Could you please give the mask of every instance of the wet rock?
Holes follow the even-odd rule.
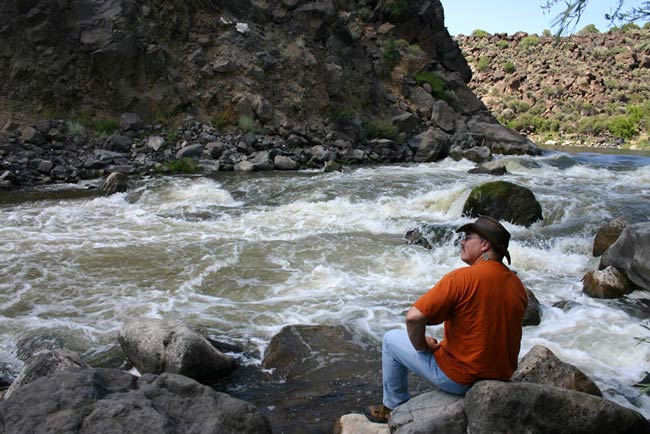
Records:
[[[323,167],[323,171],[326,172],[331,172],[340,171],[343,169],[342,168],[341,164],[340,164],[334,160],[330,160],[326,161]]]
[[[17,377],[6,392],[4,398],[9,399],[16,390],[42,377],[58,372],[81,368],[90,368],[81,358],[79,354],[65,349],[55,349],[53,350],[43,350],[33,355],[26,363]]]
[[[504,220],[518,225],[529,226],[542,218],[542,210],[532,191],[524,187],[505,181],[496,181],[483,184],[473,188],[463,207],[463,215],[476,218],[480,215],[488,215],[500,220]]]
[[[507,170],[505,164],[501,161],[493,161],[495,160],[481,163],[476,167],[469,170],[468,173],[475,174],[484,174],[496,176],[501,176],[507,174]]]
[[[641,414],[602,398],[580,392],[540,384],[490,381],[481,381],[474,385],[468,392],[465,399],[465,410],[468,422],[467,431],[476,434],[491,434],[504,431],[504,427],[512,433],[535,432],[543,433],[560,432],[579,434],[644,433],[650,431],[650,423]]]
[[[616,218],[606,223],[597,230],[594,241],[592,252],[594,257],[602,256],[609,247],[617,240],[627,224],[625,220],[621,218]]]
[[[240,162],[239,162],[234,165],[234,171],[239,172],[251,172],[255,170],[255,166],[252,162],[245,160]]]
[[[405,239],[412,245],[419,245],[430,250],[433,246],[440,246],[449,243],[454,239],[456,235],[454,227],[448,225],[421,223],[418,227],[408,231],[405,235]]]
[[[562,361],[549,349],[540,345],[535,345],[522,359],[519,363],[517,369],[513,375],[511,381],[542,384],[553,386],[585,393],[596,396],[602,396],[602,393],[596,384],[586,375],[576,367],[568,363]]]
[[[16,355],[19,360],[26,361],[40,351],[48,350],[63,349],[66,345],[66,340],[63,336],[53,333],[39,333],[20,338],[16,344]]]
[[[475,146],[468,149],[462,151],[462,157],[470,161],[477,163],[481,163],[486,162],[491,160],[492,158],[491,152],[489,148],[485,146]]]
[[[527,306],[522,323],[522,326],[539,325],[541,321],[541,311],[540,304],[538,300],[530,288],[525,287],[528,301]]]
[[[249,434],[271,434],[271,429],[267,421],[253,405],[213,390],[189,378],[168,373],[158,376],[146,374],[139,378],[123,371],[108,369],[84,369],[76,372],[62,372],[42,378],[17,390],[11,397],[0,404],[0,423],[6,434],[81,432],[115,434],[129,432],[145,434],[178,434],[182,433],[213,434],[217,432]]]
[[[602,270],[595,270],[587,272],[582,278],[583,286],[583,292],[593,298],[603,298],[608,299],[615,298],[619,298],[633,291],[633,285],[624,273],[611,265]]]
[[[109,195],[118,192],[126,192],[129,187],[129,176],[123,173],[117,172],[113,172],[107,177],[103,183],[101,188],[105,195]]]
[[[197,380],[203,383],[208,384],[230,374],[236,367],[235,361],[216,349],[203,337],[199,335],[181,323],[141,317],[128,320],[118,334],[118,339],[123,350],[135,367],[142,373],[152,373],[159,374],[163,372],[177,373]]]
[[[492,152],[496,154],[517,155],[521,154],[536,155],[541,155],[542,152],[534,143],[518,133],[499,124],[476,121],[468,122],[469,131],[473,134],[480,138],[479,143],[490,148]]]

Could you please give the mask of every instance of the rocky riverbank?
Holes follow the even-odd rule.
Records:
[[[514,34],[489,34],[478,29],[471,35],[458,35],[457,40],[473,72],[469,86],[502,123],[530,137],[541,145],[564,146],[580,146],[606,148],[648,149],[648,121],[650,117],[650,107],[647,103],[650,93],[650,50],[646,42],[650,28],[633,25],[601,32],[592,25],[588,25],[575,35],[555,39],[549,31],[541,35],[518,32]]]

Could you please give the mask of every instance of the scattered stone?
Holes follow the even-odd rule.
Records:
[[[465,414],[465,404],[462,396],[452,395],[439,390],[430,392],[417,396],[396,408],[391,414],[388,424],[391,433],[395,434],[418,433],[466,434],[467,420]]]
[[[523,326],[539,325],[541,321],[541,309],[540,304],[538,300],[532,291],[527,287],[525,287],[528,301],[527,306],[522,323]]]
[[[189,158],[197,159],[201,157],[205,148],[205,146],[201,144],[193,144],[182,147],[176,154],[176,159]]]
[[[146,146],[151,149],[155,151],[159,151],[165,144],[165,141],[163,137],[157,136],[152,136],[147,139]]]
[[[122,153],[126,153],[130,152],[133,141],[130,137],[125,136],[116,134],[109,137],[109,149],[116,152]]]
[[[119,122],[120,128],[126,131],[132,130],[136,130],[141,129],[144,125],[142,118],[138,114],[134,113],[125,113],[120,116],[120,120]]]
[[[486,174],[496,176],[500,176],[504,175],[508,173],[505,164],[501,161],[496,161],[494,160],[481,163],[476,167],[469,170],[468,173],[475,174]]]
[[[278,155],[274,157],[274,162],[273,162],[275,169],[280,170],[295,170],[299,168],[299,163],[287,156]]]
[[[365,415],[359,414],[348,414],[341,417],[336,423],[334,430],[334,434],[390,434],[388,425],[384,424],[370,422]]]

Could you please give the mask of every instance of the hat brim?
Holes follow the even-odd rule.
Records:
[[[486,232],[479,226],[474,223],[468,223],[456,229],[455,233],[466,232],[471,232],[479,234],[482,237],[488,240],[494,248],[508,260],[508,264],[511,264],[511,258],[509,253],[507,249],[505,248],[498,242],[488,233]]]

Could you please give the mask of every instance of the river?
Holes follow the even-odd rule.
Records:
[[[78,186],[49,187],[34,193],[1,193],[0,207],[0,362],[19,369],[15,346],[20,339],[41,333],[61,335],[68,345],[89,357],[104,354],[117,345],[115,336],[126,318],[140,315],[182,320],[209,333],[214,338],[244,346],[251,355],[243,362],[257,365],[272,336],[287,324],[343,324],[378,341],[390,328],[403,327],[405,309],[444,274],[463,265],[453,241],[441,241],[431,250],[405,244],[404,234],[422,222],[457,226],[470,220],[461,216],[462,206],[472,187],[497,178],[466,174],[474,163],[448,160],[435,163],[346,168],[343,172],[256,173],[251,175],[223,173],[213,177],[167,177],[142,179],[132,191],[103,198]],[[608,399],[637,409],[650,418],[650,400],[632,388],[650,366],[650,344],[637,344],[635,337],[650,335],[642,326],[650,311],[650,294],[638,290],[622,300],[595,300],[582,294],[581,276],[597,267],[598,259],[590,255],[596,229],[611,218],[622,216],[630,222],[648,221],[650,210],[650,156],[548,151],[541,157],[502,157],[510,174],[500,178],[530,188],[542,205],[544,220],[529,228],[506,224],[513,236],[510,247],[512,267],[543,304],[541,325],[524,327],[521,356],[536,344],[544,345],[594,379]],[[552,305],[568,300],[564,309]],[[429,331],[440,337],[440,326]]]

